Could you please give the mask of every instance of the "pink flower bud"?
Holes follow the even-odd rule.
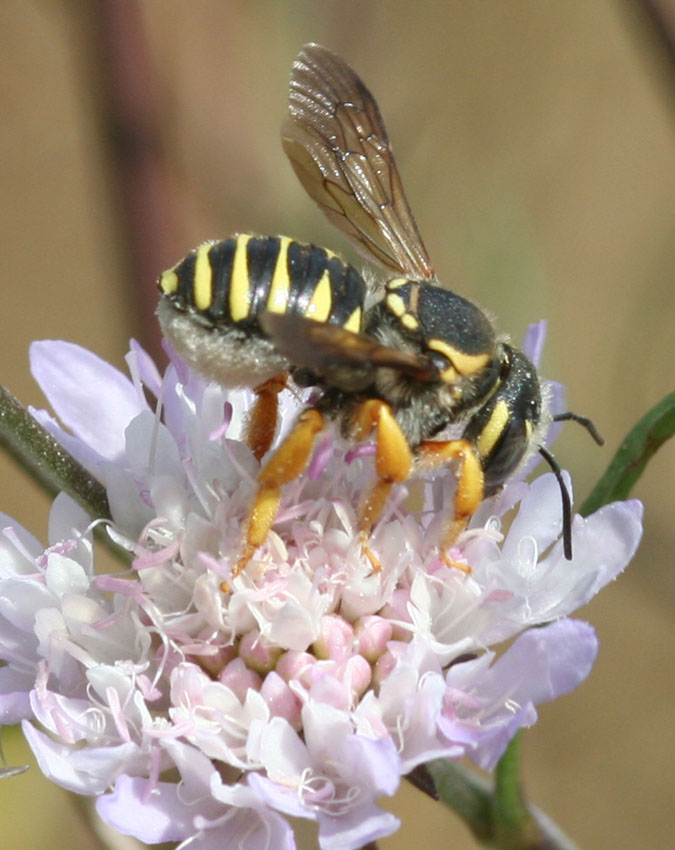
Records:
[[[294,680],[299,680],[306,676],[309,670],[317,663],[317,659],[312,655],[306,652],[290,650],[281,655],[275,668],[277,673],[287,682]]]
[[[345,662],[339,666],[336,672],[337,677],[343,682],[353,695],[360,696],[365,692],[371,681],[373,673],[371,666],[363,656],[358,655],[354,655]]]
[[[355,632],[360,654],[366,658],[369,662],[374,663],[386,650],[388,642],[392,639],[393,631],[392,623],[382,617],[374,615],[364,616],[357,624]]]
[[[281,654],[282,650],[278,647],[271,647],[267,641],[263,638],[257,628],[245,633],[240,642],[239,649],[239,655],[250,669],[254,670],[264,676],[273,669]]]
[[[187,659],[192,661],[207,673],[213,676],[218,676],[223,670],[237,655],[236,646],[231,645],[219,648],[213,647],[213,654],[202,652],[198,655],[192,654],[187,654]]]
[[[381,655],[375,664],[373,674],[373,685],[377,686],[387,679],[387,678],[397,663],[391,652],[388,651]]]
[[[262,679],[260,675],[254,671],[248,669],[241,658],[235,658],[222,671],[219,678],[220,682],[230,688],[238,697],[243,703],[246,697],[246,693],[251,688],[259,692],[262,683]]]
[[[301,727],[301,702],[277,672],[271,670],[263,681],[260,691],[272,714],[284,718],[298,731]]]
[[[330,659],[336,661],[343,661],[351,655],[354,638],[353,627],[342,617],[335,615],[328,615],[321,618],[320,628],[322,632],[312,646],[317,659]]]

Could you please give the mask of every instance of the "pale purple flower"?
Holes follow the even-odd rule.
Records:
[[[574,560],[563,558],[559,488],[552,474],[528,484],[515,480],[481,506],[452,554],[472,567],[469,575],[443,564],[436,548],[455,484],[452,470],[410,482],[422,511],[407,507],[408,488],[398,485],[370,541],[384,568],[376,575],[359,547],[357,513],[359,500],[372,475],[373,453],[348,446],[330,434],[321,439],[307,473],[287,487],[275,527],[247,569],[233,580],[230,571],[240,551],[243,518],[255,490],[259,465],[240,437],[252,394],[207,385],[175,357],[163,379],[142,349],[134,345],[126,360],[132,379],[68,342],[42,342],[31,347],[31,366],[58,419],[41,410],[34,414],[106,486],[114,522],[108,533],[132,554],[132,567],[115,575],[94,574],[90,519],[64,494],[52,507],[48,549],[6,516],[0,521],[0,700],[0,721],[20,722],[44,774],[69,790],[97,797],[97,811],[110,825],[147,843],[173,841],[190,850],[286,850],[296,846],[286,815],[316,822],[321,850],[353,850],[396,830],[399,821],[377,805],[378,798],[395,794],[401,777],[431,758],[469,759],[491,768],[517,730],[536,721],[536,705],[574,689],[589,673],[598,645],[590,625],[566,618],[625,568],[641,535],[641,505],[634,501],[609,505],[589,518],[573,520]],[[280,440],[303,401],[283,393]],[[498,656],[494,646],[506,640],[512,644]]]

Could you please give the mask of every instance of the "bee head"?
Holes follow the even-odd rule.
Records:
[[[495,357],[497,345],[496,336],[492,325],[485,315],[476,305],[448,290],[423,281],[413,281],[401,278],[388,281],[383,304],[390,322],[396,326],[403,338],[409,340],[427,355],[436,368],[441,382],[455,387],[466,379],[471,381],[479,377],[492,363]]]

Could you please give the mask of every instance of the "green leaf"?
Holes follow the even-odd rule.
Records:
[[[104,486],[64,449],[6,388],[0,385],[0,442],[15,459],[52,494],[64,490],[93,517],[110,519],[110,510]]]
[[[585,516],[597,510],[604,505],[616,500],[626,499],[643,472],[648,462],[664,442],[675,435],[675,391],[667,396],[650,410],[634,427],[625,438],[605,472],[581,507],[579,512]]]

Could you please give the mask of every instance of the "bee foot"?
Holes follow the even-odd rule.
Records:
[[[368,539],[366,535],[362,533],[361,538],[361,545],[362,551],[371,564],[373,573],[378,573],[382,571],[382,566],[378,558],[372,551],[368,545]]]
[[[245,570],[258,547],[253,545],[249,544],[244,549],[241,555],[237,561],[231,572],[231,580],[235,579],[243,570]],[[231,586],[227,581],[223,581],[220,586],[221,591],[225,593],[231,593]]]
[[[454,559],[449,556],[446,552],[441,552],[441,559],[446,566],[450,568],[455,568],[461,571],[466,575],[470,575],[472,571],[470,566]]]

